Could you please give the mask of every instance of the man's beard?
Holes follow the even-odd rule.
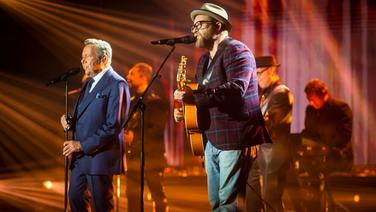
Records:
[[[204,38],[204,37],[200,35],[196,37],[198,38],[197,39],[195,45],[198,48],[209,48],[213,46],[214,41],[211,39]]]

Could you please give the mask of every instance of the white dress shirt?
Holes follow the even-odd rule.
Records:
[[[94,77],[93,78],[94,82],[93,82],[89,91],[89,93],[94,89],[96,85],[103,76],[110,68],[109,66],[108,68],[107,68],[100,72]]]

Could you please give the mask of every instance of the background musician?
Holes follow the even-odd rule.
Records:
[[[167,211],[167,200],[164,192],[162,183],[163,177],[163,172],[166,165],[164,138],[164,131],[168,115],[169,105],[167,100],[164,95],[164,91],[157,91],[156,84],[151,87],[143,101],[146,106],[145,115],[144,147],[145,163],[144,177],[147,185],[151,193],[152,198],[155,203],[155,210],[158,212]],[[140,155],[141,139],[140,116],[138,110],[133,116],[125,131],[124,139],[127,144],[127,154],[128,168],[126,174],[126,193],[128,200],[128,211],[140,211]],[[131,106],[134,106],[139,97],[146,89],[153,75],[153,71],[151,66],[145,63],[137,63],[128,71],[127,79],[132,95],[132,102]],[[164,86],[157,86],[160,89]],[[153,82],[158,84],[157,80]]]

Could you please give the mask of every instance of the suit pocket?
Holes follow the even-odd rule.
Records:
[[[107,109],[108,99],[106,98],[95,98],[91,104],[90,107],[95,108],[95,110],[100,111],[105,111]]]

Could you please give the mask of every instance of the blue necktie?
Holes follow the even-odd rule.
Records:
[[[89,94],[90,89],[92,85],[95,80],[91,77],[90,76],[87,80],[84,94],[83,98],[87,97]]]

